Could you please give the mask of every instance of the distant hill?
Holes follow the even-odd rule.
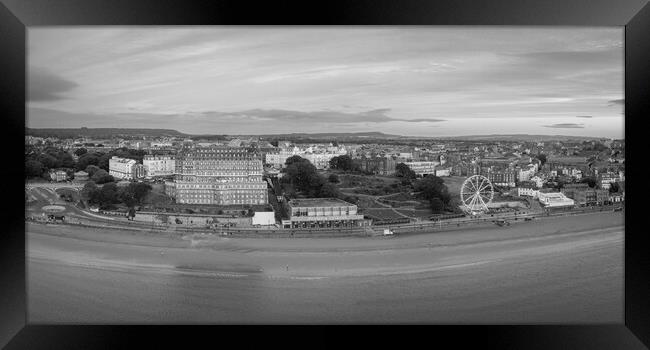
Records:
[[[427,140],[488,141],[559,141],[576,140],[581,141],[603,139],[599,137],[555,135],[502,134],[453,136],[447,137],[426,137],[406,136],[376,132],[336,133],[296,133],[255,135],[251,134],[229,135],[194,135],[182,133],[176,130],[166,129],[119,128],[26,128],[24,134],[39,137],[76,138],[83,137],[102,139],[109,139],[115,137],[122,137],[126,138],[141,137],[153,138],[158,137],[190,137],[194,139],[206,139],[223,140],[236,137],[240,138],[255,137],[270,140],[284,140],[310,142],[328,142],[332,141],[363,142],[368,142],[389,140],[402,141]]]
[[[173,137],[184,137],[188,135],[169,129],[151,129],[117,128],[41,128],[37,129],[33,128],[26,128],[25,135],[40,137],[74,138],[84,137],[97,138],[130,137],[138,137],[142,136],[147,137],[160,137],[164,136]]]

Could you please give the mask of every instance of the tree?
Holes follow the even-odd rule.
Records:
[[[99,155],[96,153],[86,153],[82,155],[80,155],[76,165],[76,169],[79,171],[80,170],[84,170],[90,165],[98,166],[99,162]]]
[[[543,166],[547,161],[547,156],[544,154],[539,154],[535,157],[538,159],[539,159],[541,164],[539,165]]]
[[[61,162],[55,157],[49,154],[40,154],[37,158],[37,159],[46,169],[50,169],[57,168],[61,167]]]
[[[395,175],[398,177],[402,177],[406,179],[415,179],[416,175],[414,171],[409,168],[406,164],[402,163],[398,163],[395,168]]]
[[[137,200],[135,198],[133,191],[129,190],[128,186],[117,189],[119,190],[118,191],[118,195],[117,197],[119,201],[123,203],[128,207],[132,207],[136,205],[137,204]]]
[[[103,184],[107,183],[112,182],[114,181],[114,177],[108,174],[109,173],[102,169],[98,169],[93,175],[90,179],[96,183],[99,184]]]
[[[117,184],[113,182],[110,182],[103,185],[99,192],[98,200],[101,207],[109,207],[115,204],[119,203],[118,195],[118,191]]]
[[[88,173],[89,177],[92,177],[100,168],[95,165],[88,165],[85,169],[84,171],[87,173]]]
[[[130,220],[133,220],[134,216],[135,218],[136,213],[135,208],[130,208],[127,214],[127,218]]]
[[[430,200],[430,204],[432,211],[437,212],[441,211],[443,210],[445,206],[443,202],[440,198],[433,198]]]
[[[439,177],[429,175],[417,181],[414,185],[415,190],[419,192],[419,197],[429,201],[432,209],[439,210],[435,208],[440,206],[441,202],[444,209],[444,207],[450,204],[451,197],[445,184],[443,179]]]
[[[609,193],[616,193],[620,191],[620,186],[618,182],[615,182],[610,184]]]
[[[340,155],[342,156],[337,156],[332,158],[329,162],[330,168],[335,169],[346,171],[350,171],[354,170],[354,164],[352,158],[348,155]]]
[[[597,182],[595,178],[591,177],[586,177],[580,180],[581,183],[587,183],[590,188],[595,188],[597,184]]]
[[[88,181],[84,186],[81,192],[81,195],[84,200],[89,201],[92,197],[98,190],[98,186],[92,181]]]
[[[152,188],[151,185],[144,183],[132,183],[127,186],[128,189],[133,192],[133,195],[136,200],[141,205],[143,201],[147,195],[148,195]]]
[[[45,169],[42,163],[37,160],[31,159],[25,161],[25,176],[28,177],[37,177],[42,175]]]
[[[291,165],[291,164],[303,162],[309,162],[308,160],[297,155],[293,155],[285,160],[285,164],[287,167]]]
[[[67,168],[72,168],[76,165],[75,164],[73,157],[69,153],[65,152],[61,152],[59,155],[59,161],[61,162],[61,166]]]
[[[107,153],[100,153],[99,157],[98,155],[98,160],[96,165],[102,169],[106,170],[107,172],[109,169],[109,161],[112,156],[111,154]]]
[[[336,183],[340,182],[339,179],[339,177],[335,174],[330,174],[328,178],[328,181],[331,183]]]
[[[336,198],[340,196],[340,193],[337,187],[331,183],[323,183],[319,190],[318,197],[323,198]]]
[[[87,149],[82,147],[83,148],[79,148],[74,151],[74,154],[78,156],[80,156],[87,153],[88,152]]]

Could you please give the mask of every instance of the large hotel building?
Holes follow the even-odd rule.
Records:
[[[203,147],[190,146],[180,151],[176,158],[175,182],[171,184],[168,193],[174,197],[177,203],[190,204],[232,205],[246,204],[255,205],[268,203],[267,191],[267,184],[262,177],[263,168],[260,156],[244,148],[219,146]]]

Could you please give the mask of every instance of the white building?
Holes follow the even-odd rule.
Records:
[[[617,174],[613,173],[605,173],[601,175],[600,183],[600,187],[603,189],[608,189],[610,188],[612,183],[617,182],[618,178]]]
[[[345,155],[348,153],[346,149],[342,147],[338,147],[335,151],[328,147],[327,149],[322,149],[315,146],[312,146],[302,149],[296,146],[290,148],[282,149],[277,153],[267,153],[265,159],[265,163],[270,165],[276,168],[280,168],[284,167],[286,160],[291,157],[296,155],[308,160],[318,169],[325,169],[329,168],[329,163],[332,158],[339,156]]]
[[[275,214],[273,211],[267,212],[257,212],[257,210],[252,218],[252,225],[259,225],[264,226],[275,225],[276,221],[275,220]]]
[[[431,161],[420,161],[418,162],[405,162],[404,164],[408,166],[416,175],[423,176],[431,174],[432,175],[436,175],[435,169],[439,164],[439,162]]]
[[[148,178],[159,176],[170,176],[174,174],[176,161],[175,160],[175,156],[171,155],[145,155],[143,159],[143,164],[146,169]]]
[[[567,197],[562,193],[557,192],[538,192],[538,199],[544,207],[571,207],[575,205],[574,200]]]
[[[329,168],[329,163],[332,158],[339,156],[345,155],[348,153],[343,149],[339,149],[334,152],[310,153],[305,153],[302,157],[307,159],[318,169],[325,169]]]
[[[538,168],[537,164],[529,164],[528,166],[524,168],[519,170],[518,175],[518,181],[526,181],[530,180],[530,178],[534,176],[538,169]]]
[[[527,187],[519,187],[517,188],[518,192],[518,196],[526,196],[535,198],[538,197],[539,191],[533,188]]]
[[[132,159],[122,158],[114,156],[109,160],[109,174],[117,179],[133,179],[133,167],[136,163],[136,161]]]
[[[440,177],[446,177],[450,176],[451,169],[449,168],[445,169],[436,169],[435,172],[435,176]]]
[[[537,188],[539,188],[543,187],[544,183],[544,179],[538,176],[533,176],[528,180],[534,182],[536,184]]]

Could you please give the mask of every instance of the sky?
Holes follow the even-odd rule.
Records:
[[[397,135],[426,137],[497,134],[533,134],[586,136],[622,138],[624,125],[624,27],[374,26],[338,27],[211,26],[169,27],[103,26],[81,27],[28,27],[28,75],[27,127],[42,128],[114,127],[121,128],[165,128],[191,134],[257,134],[376,131]]]

